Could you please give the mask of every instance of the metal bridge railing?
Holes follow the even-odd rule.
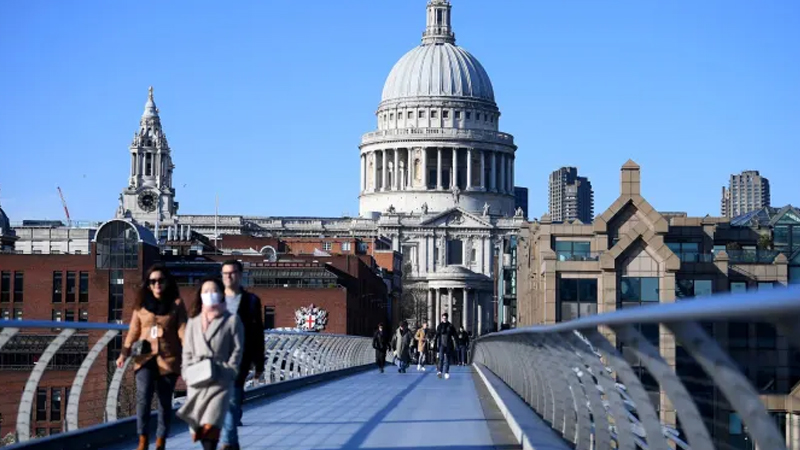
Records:
[[[129,329],[127,325],[102,323],[0,320],[0,385],[3,393],[0,397],[0,409],[6,417],[0,423],[3,427],[0,446],[111,422],[135,415],[135,387],[129,357],[120,369],[114,364],[122,344],[122,334]],[[271,330],[265,332],[265,376],[259,380],[254,379],[253,372],[249,374],[246,389],[296,378],[365,365],[375,361],[370,338],[353,336]],[[172,406],[178,406],[183,400],[178,389]]]
[[[774,359],[785,366],[777,371],[786,378],[780,383],[788,387],[787,398],[800,385],[797,352],[800,347],[800,288],[788,288],[753,293],[713,296],[596,315],[554,325],[526,327],[487,335],[476,340],[473,349],[473,361],[493,371],[549,424],[577,449],[685,449],[706,450],[730,448],[775,450],[798,447],[800,427],[799,416],[791,410],[786,414],[791,420],[782,432],[775,415],[768,414],[763,398],[776,395],[774,381],[757,386],[748,367],[768,371],[763,354],[773,352]],[[772,346],[779,343],[774,350],[763,350],[758,338]],[[743,351],[737,333],[750,343]],[[754,330],[777,329],[774,335]],[[644,330],[655,327],[656,337]]]

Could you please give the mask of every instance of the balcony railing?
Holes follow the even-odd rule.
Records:
[[[403,128],[399,129],[393,129],[381,130],[367,133],[362,136],[362,145],[378,142],[401,140],[428,140],[451,139],[459,139],[484,142],[491,142],[509,145],[513,145],[513,136],[509,134],[495,131],[486,130],[449,128]]]
[[[727,417],[739,416],[741,435],[731,437],[751,441],[755,448],[780,450],[788,448],[785,438],[759,398],[759,391],[741,371],[741,363],[725,352],[725,338],[709,333],[718,322],[731,327],[743,323],[757,327],[763,324],[773,325],[792,347],[780,351],[788,353],[800,349],[800,287],[750,293],[716,296],[695,301],[641,307],[588,317],[554,325],[526,327],[483,336],[474,342],[473,360],[494,372],[567,441],[578,449],[688,449],[743,448],[712,438],[714,430],[734,428]],[[682,427],[679,431],[675,419],[662,423],[658,413],[661,398],[668,399]],[[788,431],[799,425],[800,417],[789,410],[792,423],[785,424]],[[693,369],[690,375],[676,373],[676,366]],[[715,422],[715,417],[724,417],[723,423]]]
[[[0,354],[6,348],[22,349],[26,345],[34,363],[25,367],[13,364],[9,367],[0,367],[0,384],[14,387],[3,391],[0,402],[3,411],[16,411],[15,434],[7,440],[23,442],[48,434],[73,431],[102,423],[110,424],[135,414],[135,386],[128,370],[131,359],[127,359],[121,368],[116,367],[114,359],[119,350],[121,335],[129,329],[127,325],[103,323],[0,320]],[[264,334],[266,363],[264,380],[254,380],[252,370],[247,379],[247,388],[371,364],[374,360],[371,338],[305,332],[268,330]],[[76,368],[53,367],[61,354],[75,356],[75,338],[85,339],[88,334],[88,353],[82,352]],[[25,344],[34,336],[38,341],[47,338],[45,347]],[[174,405],[182,404],[183,398],[174,398]],[[107,355],[111,349],[116,349],[116,354]]]
[[[557,261],[599,261],[601,253],[595,252],[557,252]]]
[[[771,264],[780,253],[779,251],[773,250],[726,250],[729,258],[729,262],[733,264]]]

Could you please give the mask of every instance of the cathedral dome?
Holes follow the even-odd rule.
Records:
[[[466,50],[449,42],[440,43],[424,43],[408,52],[395,64],[388,77],[383,89],[382,102],[408,98],[423,97],[461,97],[494,102],[493,88],[489,76],[478,60]]]
[[[0,208],[0,236],[10,232],[11,230],[10,222],[8,217],[2,208]]]

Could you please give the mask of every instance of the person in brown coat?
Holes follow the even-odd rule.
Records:
[[[153,395],[157,392],[158,404],[158,425],[156,435],[156,450],[164,450],[172,416],[172,398],[176,382],[181,370],[182,345],[187,319],[187,311],[181,299],[176,281],[164,266],[154,265],[145,273],[145,284],[141,287],[135,303],[126,338],[120,356],[117,360],[117,366],[122,367],[127,357],[133,356],[136,386],[137,408],[137,430],[139,437],[139,444],[136,450],[147,450],[149,443],[148,427],[151,414],[150,407]]]

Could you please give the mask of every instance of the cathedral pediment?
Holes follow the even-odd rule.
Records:
[[[471,213],[459,208],[455,208],[427,218],[419,224],[420,226],[427,227],[469,228],[493,228],[492,224],[488,219]]]

